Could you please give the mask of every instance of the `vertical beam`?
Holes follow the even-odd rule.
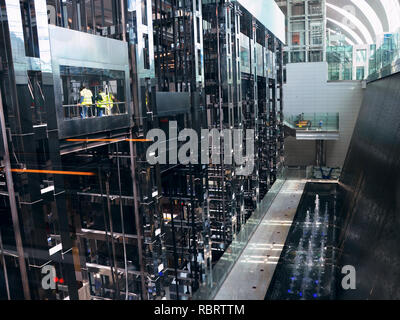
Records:
[[[1,94],[0,95],[0,124],[2,132],[5,154],[3,158],[4,162],[7,185],[9,196],[10,205],[11,211],[16,244],[17,248],[19,265],[21,276],[22,283],[24,294],[25,300],[30,300],[31,298],[28,281],[25,258],[24,253],[22,240],[19,220],[14,189],[13,178],[12,179],[11,167],[7,137],[2,99]]]
[[[134,154],[136,155],[136,145],[134,145],[132,141],[133,137],[132,132],[130,135],[130,153],[131,169],[133,189],[134,199],[134,204],[135,222],[138,240],[138,247],[139,259],[141,278],[141,285],[142,289],[141,292],[143,300],[147,300],[147,293],[145,281],[145,274],[144,267],[143,252],[142,235],[140,221],[139,211],[138,194],[137,186],[136,169]]]
[[[7,294],[8,300],[11,300],[8,277],[7,268],[5,259],[4,254],[4,249],[2,239],[1,228],[0,230],[0,244],[1,258],[3,266],[3,269],[5,281]]]
[[[126,41],[126,25],[125,10],[125,6],[124,4],[125,0],[120,0],[121,10],[121,15],[122,33],[122,39],[125,43]],[[102,1],[102,5],[103,7],[103,3]],[[103,18],[104,20],[104,15]]]

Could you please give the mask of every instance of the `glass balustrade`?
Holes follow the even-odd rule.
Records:
[[[285,123],[290,127],[297,130],[314,131],[325,131],[323,132],[339,131],[339,113],[301,113],[303,114],[291,115],[285,115]]]
[[[193,300],[212,300],[218,292],[225,280],[227,276],[241,255],[246,246],[278,194],[286,180],[286,169],[283,169],[278,178],[265,197],[259,204],[256,210],[249,219],[220,259],[208,274],[205,282],[193,296]]]

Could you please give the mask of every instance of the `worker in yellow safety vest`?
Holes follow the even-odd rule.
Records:
[[[100,118],[101,117],[103,116],[103,111],[107,116],[107,112],[108,106],[109,104],[107,95],[102,91],[104,90],[100,89],[98,94],[96,98],[96,102],[97,114]]]
[[[79,105],[82,106],[81,113],[81,118],[87,118],[88,114],[88,107],[93,105],[93,96],[92,91],[86,88],[86,86],[82,86],[80,93],[80,101]]]
[[[107,106],[105,110],[105,115],[109,116],[110,115],[112,114],[112,109],[114,105],[114,103],[113,103],[115,99],[112,93],[111,93],[108,88],[108,93],[104,96],[106,96]]]

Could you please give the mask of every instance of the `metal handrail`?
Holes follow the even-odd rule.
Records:
[[[73,104],[69,105],[63,105],[63,107],[80,107],[84,105],[81,104]],[[116,105],[126,104],[126,102],[111,102],[113,103],[112,104]],[[86,106],[95,106],[97,105],[95,102],[94,104],[88,105]],[[104,103],[105,104],[111,104],[111,103]]]
[[[285,115],[285,120],[284,122],[288,124],[293,128],[297,130],[316,131],[339,131],[339,113],[314,113],[312,114],[303,114],[303,118],[301,121],[299,118],[300,114],[298,115]],[[296,125],[301,122],[306,122],[308,125],[300,126]],[[319,124],[322,119],[322,125]]]
[[[79,118],[80,116],[79,108],[84,107],[92,108],[94,107],[98,107],[99,103],[94,103],[89,105],[77,104],[72,104],[62,105],[62,107],[66,109],[63,110],[66,110],[75,109],[75,110],[74,114],[69,116],[65,114],[65,118],[71,119],[75,118]],[[112,108],[105,107],[101,109],[106,109],[113,110],[115,106],[117,111],[113,114],[109,115],[102,115],[106,117],[111,116],[125,114],[128,112],[125,109],[122,113],[119,106],[123,105],[127,105],[127,102],[111,102],[109,103],[103,103],[106,104],[113,104]],[[92,114],[91,116],[87,116],[92,118],[98,116]],[[92,112],[90,110],[89,108],[89,113]],[[71,115],[71,110],[70,113]]]

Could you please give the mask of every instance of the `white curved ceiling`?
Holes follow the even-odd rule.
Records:
[[[336,32],[340,32],[356,44],[368,44],[375,43],[381,38],[384,33],[390,33],[399,31],[400,25],[400,0],[326,0],[327,20],[327,28]]]
[[[359,30],[360,30],[363,37],[365,43],[371,44],[375,41],[373,41],[374,34],[371,34],[371,33],[363,23],[354,15],[348,11],[345,10],[335,5],[328,3],[327,2],[327,7],[332,9],[335,11],[339,14],[348,19],[351,23],[353,25]],[[354,26],[353,28],[350,29],[354,29]]]
[[[358,35],[358,34],[351,29],[351,28],[346,25],[342,23],[327,17],[327,21],[330,22],[335,25],[344,33],[350,36],[350,39],[352,39],[354,44],[360,44],[364,42]],[[337,28],[335,29],[337,30]],[[339,31],[335,31],[337,32]]]

